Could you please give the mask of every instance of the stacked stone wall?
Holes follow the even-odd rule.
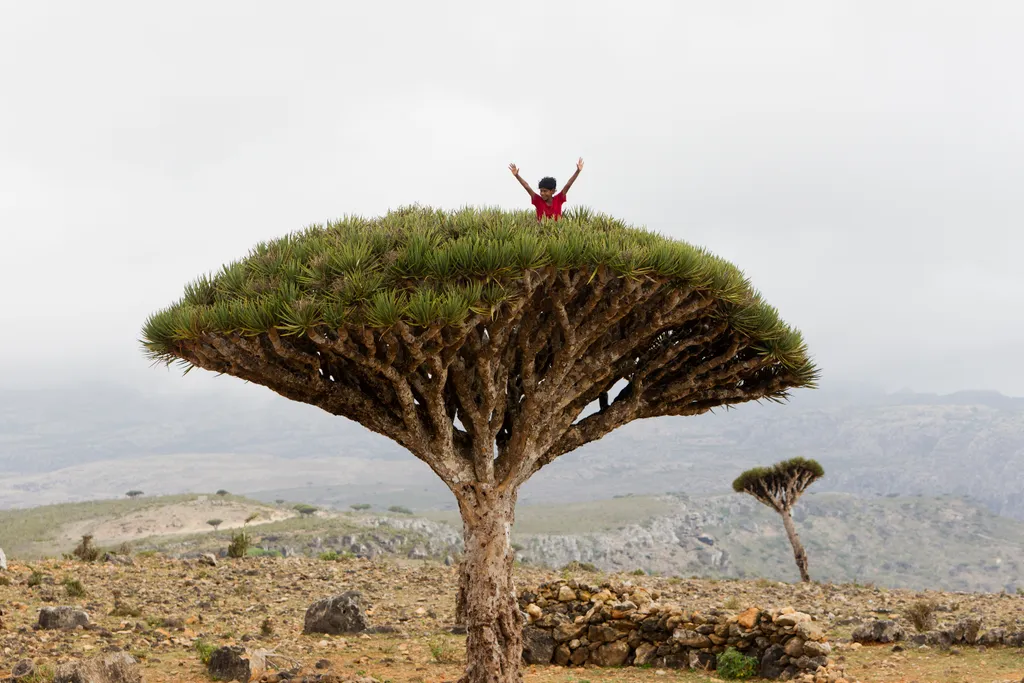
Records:
[[[768,678],[801,679],[824,683],[839,683],[847,680],[831,656],[832,649],[820,625],[809,615],[788,607],[768,610],[752,607],[735,615],[724,610],[692,611],[675,604],[659,601],[662,595],[642,588],[605,583],[599,586],[565,580],[546,583],[520,593],[519,602],[527,621],[524,630],[524,658],[527,663],[569,666],[649,666],[659,668],[716,669],[717,656],[729,647],[758,660],[759,675]]]

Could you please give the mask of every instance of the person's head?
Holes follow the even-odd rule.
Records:
[[[540,182],[538,186],[540,196],[546,201],[551,199],[555,192],[556,186],[556,180],[552,177],[544,177]]]

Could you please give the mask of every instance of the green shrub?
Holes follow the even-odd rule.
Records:
[[[77,579],[70,577],[66,577],[63,582],[66,592],[69,597],[83,597],[86,595],[86,591],[82,583]]]
[[[642,568],[638,568],[632,572],[632,575],[641,576],[646,575],[647,572],[643,569]]]
[[[574,560],[565,565],[562,569],[563,572],[582,572],[597,573],[600,571],[598,567],[591,563],[587,562],[582,562]]]
[[[412,515],[413,511],[407,507],[396,505],[390,507],[387,509],[391,512],[401,514]]]
[[[11,586],[12,583],[10,578],[6,576],[0,575],[0,586],[5,586],[3,587]]]
[[[42,584],[43,580],[46,575],[38,570],[33,570],[27,581],[27,585],[30,587],[36,587]]]
[[[311,516],[316,513],[320,509],[316,506],[305,504],[298,504],[292,507],[296,511],[303,517],[307,516]]]
[[[340,558],[337,552],[333,550],[323,552],[319,554],[319,559],[325,561],[336,561]]]
[[[758,662],[756,658],[744,655],[734,648],[730,647],[723,652],[717,655],[716,665],[718,675],[725,679],[747,679],[753,677],[758,671]]]
[[[241,558],[247,555],[252,542],[251,538],[244,529],[236,533],[232,534],[230,543],[227,552],[228,556],[232,558]]]
[[[372,507],[371,504],[362,503],[350,505],[350,508],[357,511],[361,511],[368,510]]]

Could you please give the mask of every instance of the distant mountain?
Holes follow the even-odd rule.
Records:
[[[619,495],[679,491],[703,496],[730,491],[731,480],[746,468],[798,455],[817,458],[826,468],[826,477],[816,488],[866,496],[951,494],[969,499],[998,514],[1024,519],[1024,400],[989,392],[963,392],[942,396],[904,392],[889,394],[861,387],[840,386],[796,393],[790,405],[747,405],[693,418],[660,418],[635,422],[550,464],[522,489],[521,503],[591,500]],[[418,508],[451,506],[452,496],[431,480],[428,469],[391,442],[351,422],[264,392],[247,396],[151,394],[114,385],[85,384],[60,390],[7,392],[0,397],[0,506],[25,504],[29,490],[32,504],[67,500],[76,482],[75,499],[115,494],[124,486],[168,493],[169,480],[189,490],[208,490],[211,479],[235,492],[346,505],[384,494],[397,498],[415,491]],[[93,489],[117,475],[110,492]],[[161,469],[161,463],[183,467]]]

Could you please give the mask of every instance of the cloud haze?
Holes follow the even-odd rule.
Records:
[[[740,265],[789,322],[803,330],[826,376],[922,390],[989,388],[1024,396],[1024,368],[1014,353],[1024,342],[1024,269],[1020,268],[1024,142],[1024,89],[1019,87],[1024,6],[1014,2],[593,2],[548,2],[502,4],[463,1],[350,3],[182,2],[7,3],[0,12],[0,321],[0,370],[11,383],[103,372],[157,388],[180,380],[148,369],[135,341],[145,316],[177,298],[185,282],[244,254],[253,243],[348,213],[375,215],[402,204],[529,206],[505,167],[514,160],[532,182],[549,173],[564,181],[580,154],[588,163],[569,200],[707,247]]]

